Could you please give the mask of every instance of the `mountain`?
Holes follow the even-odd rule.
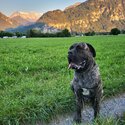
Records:
[[[26,25],[30,25],[37,21],[42,14],[34,12],[15,12],[9,17],[8,17],[2,13],[0,11],[0,30],[4,30],[8,29],[17,28],[17,26],[19,30],[19,25],[22,29],[22,25],[25,26]]]
[[[12,19],[22,24],[23,25],[28,25],[28,24],[36,22],[40,17],[42,14],[43,13],[29,12],[17,12],[19,11],[15,12],[9,17]]]
[[[74,4],[65,8],[65,10],[70,9],[72,9],[81,4],[81,2],[78,2]]]
[[[59,29],[63,29],[66,28],[74,32],[86,32],[90,31],[103,32],[109,32],[111,29],[116,27],[120,29],[125,29],[125,0],[89,0],[80,4],[71,6],[67,8],[63,11],[59,10],[50,11],[44,14],[39,18],[38,22],[46,23],[47,25],[52,26]]]
[[[22,25],[28,25],[32,22],[30,22],[26,19],[23,18],[19,16],[16,16],[10,19],[14,20]]]
[[[14,20],[13,20],[6,16],[2,13],[0,11],[0,30],[4,30],[8,28],[14,28],[20,25],[20,23]]]

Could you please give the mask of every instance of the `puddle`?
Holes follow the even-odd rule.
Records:
[[[112,99],[107,99],[105,100],[101,103],[100,116],[107,118],[113,116],[111,117],[117,118],[115,117],[120,116],[124,113],[122,112],[125,112],[125,94],[122,94],[122,95],[115,97],[110,98]],[[60,117],[54,120],[50,123],[47,125],[72,125],[73,123],[73,115],[65,115],[61,116],[58,116]],[[85,123],[85,124],[87,123],[91,123],[94,117],[93,110],[92,108],[88,106],[87,108],[86,106],[82,112],[82,124]]]

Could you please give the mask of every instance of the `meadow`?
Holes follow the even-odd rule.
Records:
[[[0,39],[0,123],[6,125],[11,125],[27,123],[34,123],[37,121],[47,121],[51,119],[57,115],[55,114],[60,114],[68,112],[72,112],[74,109],[74,97],[72,92],[70,88],[70,82],[73,77],[73,70],[68,70],[67,53],[68,49],[70,45],[76,42],[87,42],[91,44],[95,47],[97,53],[96,60],[100,68],[101,75],[103,83],[104,89],[104,97],[110,97],[117,94],[125,91],[125,35],[121,35],[117,36],[98,36],[82,37],[60,38],[49,38],[15,39]]]

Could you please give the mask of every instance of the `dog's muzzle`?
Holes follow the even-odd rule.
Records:
[[[82,63],[76,64],[72,62],[69,62],[68,70],[69,69],[77,69],[75,70],[83,69],[85,67],[86,63],[85,59],[84,61],[80,62]]]

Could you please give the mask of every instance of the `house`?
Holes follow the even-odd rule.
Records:
[[[12,36],[12,38],[17,38],[17,36]]]
[[[7,36],[3,36],[3,38],[10,38]]]
[[[22,36],[21,38],[26,38],[26,36]]]

